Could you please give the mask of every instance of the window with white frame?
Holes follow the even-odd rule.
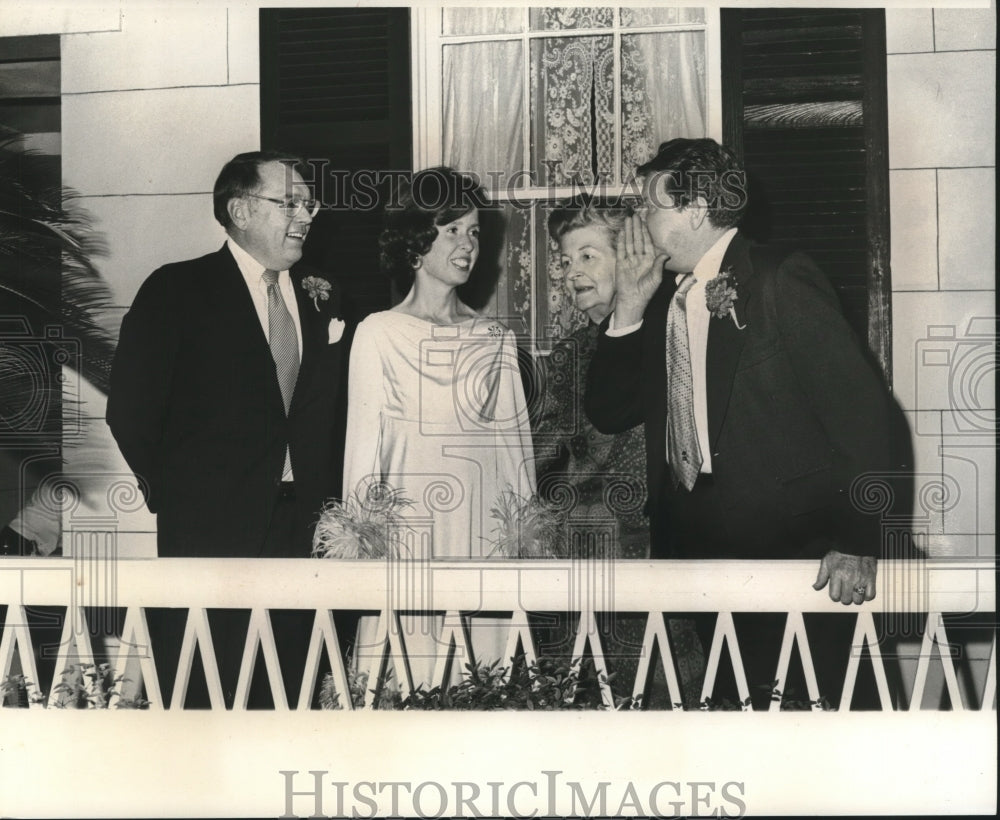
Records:
[[[552,203],[583,191],[613,196],[624,191],[634,167],[652,156],[661,142],[674,137],[721,136],[718,11],[704,8],[606,6],[542,8],[421,8],[413,11],[415,143],[414,162],[416,169],[443,163],[476,175],[502,206],[506,233],[496,294],[486,310],[509,322],[519,335],[536,339],[540,350],[586,321],[569,303],[545,223]]]

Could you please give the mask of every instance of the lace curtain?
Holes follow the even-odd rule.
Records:
[[[443,159],[446,164],[478,174],[485,183],[499,172],[505,184],[522,171],[530,171],[539,186],[595,183],[595,174],[615,183],[626,179],[637,166],[652,156],[661,142],[674,137],[700,137],[706,134],[705,34],[702,30],[631,34],[621,32],[620,77],[614,77],[614,38],[610,35],[570,36],[573,29],[604,29],[615,23],[611,8],[578,8],[530,9],[527,22],[532,31],[552,32],[528,41],[529,88],[524,89],[524,41],[517,39],[444,45],[443,52]],[[545,231],[546,207],[537,207],[533,232],[528,212],[507,207],[506,248],[494,306],[498,314],[518,315],[528,321],[532,300],[536,306],[536,335],[559,339],[587,320],[571,306],[555,258],[556,250]],[[524,9],[479,8],[445,10],[441,29],[448,35],[516,34],[524,31]],[[699,9],[622,9],[619,17],[623,27],[704,21]],[[615,146],[615,93],[621,93],[621,146]],[[523,138],[525,115],[529,117],[527,157]],[[615,168],[616,149],[622,162]]]
[[[704,34],[700,32],[677,32],[622,36],[622,176],[626,179],[634,168],[654,155],[661,142],[677,137],[703,137],[706,132],[706,91]]]
[[[703,31],[623,35],[621,39],[621,168],[614,169],[614,124],[615,90],[613,40],[612,36],[546,37],[530,41],[530,168],[538,185],[573,183],[575,172],[582,181],[593,184],[596,173],[620,179],[653,154],[661,141],[680,136],[704,136],[706,125],[705,43]],[[488,173],[503,173],[506,180],[526,169],[522,132],[526,112],[521,40],[501,40],[444,46],[443,85],[444,161],[462,170],[475,171],[486,181]],[[487,9],[451,9],[445,19],[445,31],[477,32],[492,28],[510,29],[516,20]],[[570,27],[573,23],[597,26],[604,9],[535,9],[531,11],[532,26],[546,30]],[[646,22],[637,10],[623,10],[623,19]]]
[[[591,184],[599,178],[611,179],[614,162],[614,58],[612,37],[548,38],[533,41],[531,48],[532,171],[537,185],[568,185],[575,179]]]
[[[447,8],[442,10],[442,33],[447,36],[456,35],[474,35],[516,33],[523,31],[524,9],[515,7],[487,7],[482,6],[471,8]]]
[[[614,58],[612,37],[581,37],[536,39],[532,44],[531,76],[532,126],[532,170],[539,185],[566,185],[578,180],[590,185],[599,179],[614,180]],[[627,178],[635,166],[651,157],[661,142],[674,137],[704,136],[706,123],[704,35],[699,31],[622,36],[621,43],[621,163],[619,180]]]
[[[525,8],[479,6],[462,8],[447,8],[442,10],[442,33],[446,35],[485,35],[523,32]],[[529,9],[530,28],[534,31],[549,30],[591,29],[613,26],[614,18],[612,7],[550,7]],[[620,12],[621,25],[627,27],[703,23],[705,19],[703,8],[665,7],[621,7]]]
[[[519,41],[499,41],[444,46],[443,53],[443,162],[459,170],[476,173],[484,183],[489,181],[491,172],[504,174],[506,178],[523,167],[523,141],[522,134],[524,110],[523,98],[522,45]]]

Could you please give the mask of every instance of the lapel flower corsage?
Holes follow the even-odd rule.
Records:
[[[742,330],[747,326],[739,322],[735,309],[735,302],[739,299],[732,267],[731,264],[705,285],[706,307],[716,318],[726,318],[727,315],[731,317],[737,329]]]
[[[312,300],[317,311],[319,311],[318,301],[326,301],[330,298],[331,284],[324,279],[313,276],[308,276],[302,280],[301,285],[306,291],[308,295]]]

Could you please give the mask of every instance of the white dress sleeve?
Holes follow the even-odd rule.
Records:
[[[344,463],[343,490],[345,500],[373,475],[381,479],[381,416],[385,395],[382,358],[378,346],[379,332],[371,321],[365,319],[357,328],[351,348],[348,385],[348,404]]]

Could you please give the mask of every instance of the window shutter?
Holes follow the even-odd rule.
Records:
[[[12,132],[24,135],[24,147],[40,152],[35,166],[48,175],[48,184],[58,186],[61,182],[61,107],[60,38],[55,35],[0,37],[0,127],[7,136]]]
[[[888,243],[888,192],[884,12],[846,9],[769,9],[723,11],[724,125],[727,143],[742,154],[750,179],[752,210],[744,229],[760,240],[794,243],[812,255],[834,283],[846,315],[861,339],[866,339],[888,377],[891,359],[890,350]]]
[[[382,226],[379,207],[349,207],[355,190],[345,188],[344,177],[356,171],[410,170],[411,151],[409,11],[405,8],[314,8],[310,9],[262,9],[260,13],[261,63],[261,147],[292,151],[312,161],[317,170],[316,191],[326,205],[313,221],[304,258],[339,282],[358,318],[389,306],[389,283],[378,271],[377,238]]]

